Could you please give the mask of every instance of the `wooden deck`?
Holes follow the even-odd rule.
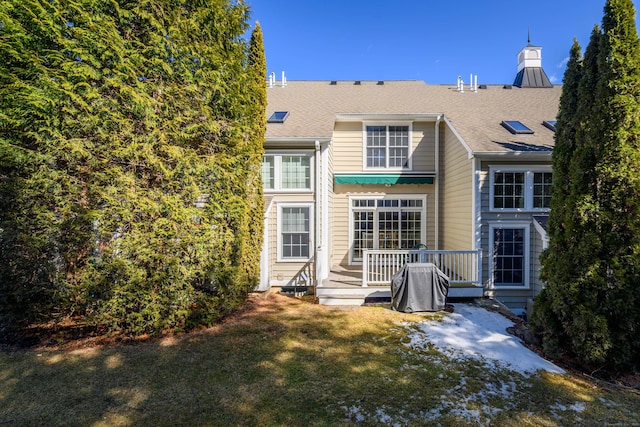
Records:
[[[367,302],[379,302],[390,301],[391,295],[390,283],[382,285],[370,285],[363,288],[362,273],[362,269],[358,266],[351,266],[349,267],[337,265],[339,266],[332,266],[327,279],[323,280],[322,284],[316,287],[316,297],[319,303],[325,305],[362,305]],[[483,294],[483,288],[476,286],[451,286],[449,289],[449,297],[454,298],[481,297]]]

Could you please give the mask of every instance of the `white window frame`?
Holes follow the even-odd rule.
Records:
[[[314,211],[312,202],[308,202],[306,203],[303,202],[299,203],[278,203],[277,230],[277,262],[287,263],[292,262],[290,263],[308,262],[313,257],[314,251]],[[309,258],[301,257],[297,258],[283,257],[282,250],[283,239],[282,238],[282,231],[283,209],[286,208],[309,208]]]
[[[551,208],[536,208],[533,206],[534,194],[533,185],[534,187],[534,173],[552,173],[552,166],[489,166],[489,201],[490,211],[495,212],[549,212]],[[495,173],[524,173],[524,208],[496,208],[494,205]]]
[[[531,289],[530,279],[531,263],[530,255],[531,251],[530,234],[530,222],[495,222],[489,224],[489,288],[496,290],[526,290]],[[523,274],[523,285],[498,285],[494,283],[494,229],[524,229]]]
[[[274,158],[274,188],[263,188],[264,193],[312,193],[314,190],[314,176],[315,172],[314,167],[315,163],[313,150],[288,150],[284,151],[265,151],[262,157],[271,156]],[[305,156],[309,157],[309,171],[310,175],[309,184],[309,188],[282,188],[282,156]]]
[[[363,122],[362,135],[362,160],[363,170],[374,171],[412,171],[413,135],[412,122],[405,122],[386,122],[382,123],[378,122]],[[404,126],[408,128],[408,138],[407,167],[388,167],[389,161],[389,126]],[[367,164],[367,126],[382,126],[386,127],[385,163],[388,166],[382,167],[369,167]]]
[[[421,243],[427,244],[427,195],[423,194],[392,194],[384,195],[380,194],[378,195],[348,195],[349,212],[348,243],[348,261],[349,265],[362,265],[362,260],[354,261],[353,257],[354,231],[354,211],[364,211],[369,210],[374,212],[374,249],[377,249],[376,244],[377,241],[376,236],[377,219],[375,213],[382,211],[389,211],[400,210],[400,207],[377,207],[365,208],[361,207],[353,208],[353,200],[422,200],[422,207],[420,208],[421,216],[421,221],[420,225],[421,229],[420,234]],[[418,208],[411,208],[417,210]]]

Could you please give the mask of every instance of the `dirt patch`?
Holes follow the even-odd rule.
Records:
[[[9,352],[26,349],[73,350],[88,348],[131,344],[172,339],[176,339],[206,330],[215,330],[227,324],[248,323],[251,318],[267,313],[274,313],[280,311],[286,304],[301,304],[300,299],[290,298],[273,293],[252,293],[234,312],[222,319],[219,324],[209,327],[203,325],[186,332],[176,331],[170,331],[154,336],[144,334],[136,337],[115,333],[111,333],[88,326],[82,322],[81,318],[67,318],[59,321],[33,325],[26,330],[24,334],[11,333],[3,331],[0,343],[0,351]]]

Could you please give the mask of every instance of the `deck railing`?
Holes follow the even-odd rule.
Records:
[[[389,285],[395,273],[406,263],[433,263],[449,277],[451,286],[461,285],[480,286],[482,274],[481,269],[481,250],[435,250],[417,249],[415,250],[363,250],[363,271],[362,286],[375,285]]]

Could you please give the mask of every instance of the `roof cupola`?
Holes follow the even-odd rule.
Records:
[[[532,45],[528,37],[528,43],[518,54],[518,72],[514,81],[513,85],[522,88],[528,87],[539,88],[553,87],[542,67],[542,47]]]

